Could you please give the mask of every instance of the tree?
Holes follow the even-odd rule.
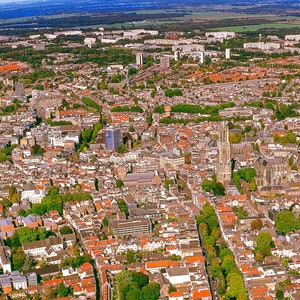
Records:
[[[240,132],[236,133],[230,134],[229,139],[230,143],[235,144],[236,144],[240,143],[243,136],[244,135]]]
[[[224,185],[220,182],[216,182],[213,187],[212,190],[213,188],[213,192],[215,196],[221,196],[225,195],[225,189]]]
[[[99,181],[97,177],[94,178],[94,184],[96,192],[97,191],[99,191]]]
[[[300,229],[300,216],[298,216],[298,218],[296,220],[295,225],[295,229]]]
[[[233,269],[236,269],[236,264],[235,266],[234,258],[230,256],[226,256],[223,261],[221,265],[221,267],[226,277]]]
[[[41,149],[41,146],[37,144],[31,147],[31,154],[34,155],[42,155],[46,152],[45,151],[42,147]]]
[[[251,224],[251,230],[260,230],[262,228],[263,224],[262,220],[260,219],[256,219],[252,221]]]
[[[141,288],[145,286],[149,283],[149,277],[145,274],[141,272],[133,272],[132,275],[132,280],[137,284],[138,288]]]
[[[159,284],[155,282],[152,282],[142,288],[143,296],[144,300],[157,300],[160,296],[160,286]]]
[[[169,189],[170,185],[173,185],[175,183],[173,179],[168,179],[165,181],[165,185],[166,189]]]
[[[274,248],[274,243],[273,243],[271,234],[267,232],[260,232],[257,237],[256,242],[256,250],[263,258],[266,256],[270,255],[271,253],[270,251],[273,246]]]
[[[108,220],[105,216],[102,221],[103,226],[107,227],[109,224]]]
[[[116,188],[120,189],[121,188],[125,185],[124,184],[122,180],[120,179],[119,178],[116,182]]]
[[[256,172],[254,168],[242,168],[244,169],[240,169],[238,172],[239,177],[245,181],[249,183],[255,178],[256,174]]]
[[[285,212],[280,212],[277,216],[275,223],[276,230],[278,234],[282,234],[285,235],[285,234],[294,230],[296,226],[296,220],[294,215],[293,212],[287,211],[283,211]]]
[[[20,243],[22,244],[25,242],[31,242],[39,240],[43,240],[47,238],[51,233],[52,232],[48,232],[45,228],[41,228],[35,229],[27,227],[22,227],[24,228],[19,228],[17,232]]]
[[[214,215],[210,216],[207,220],[207,224],[210,231],[211,233],[214,228],[218,228],[219,226],[219,222],[217,216]]]
[[[32,256],[26,256],[26,258],[24,264],[22,268],[22,271],[28,271],[32,269],[32,268],[35,264],[34,260]]]
[[[288,267],[289,263],[288,258],[286,257],[282,259],[282,266],[284,267]]]
[[[118,298],[122,300],[125,299],[127,290],[130,285],[132,282],[132,272],[127,270],[124,270],[116,275],[117,290],[118,294]]]
[[[62,283],[60,283],[57,288],[56,291],[57,296],[61,297],[65,297],[69,295],[72,295],[73,293],[73,291],[71,287],[67,287]]]
[[[233,253],[230,249],[226,248],[225,248],[222,250],[221,251],[219,255],[222,262],[225,258],[226,257],[230,257],[234,258],[234,254]]]
[[[281,300],[285,299],[284,298],[284,292],[281,290],[277,290],[276,293],[276,299]]]
[[[8,199],[7,198],[3,198],[1,202],[2,206],[3,204],[4,209],[6,209],[10,207],[11,205],[12,207],[12,202]]]
[[[214,195],[217,196],[225,195],[225,189],[224,185],[220,182],[214,182],[216,181],[205,179],[202,183],[202,189],[205,191],[209,192],[213,191]]]
[[[122,199],[118,199],[117,202],[117,204],[121,212],[122,212],[126,215],[126,219],[129,215],[129,214],[126,202]]]
[[[38,234],[37,230],[28,227],[18,228],[18,234],[21,245],[22,244],[25,242],[33,242],[37,240],[38,238]]]
[[[242,276],[239,274],[234,272],[229,274],[228,275],[226,279],[228,284],[228,288],[226,294],[226,299],[233,299],[246,300],[248,299],[247,294],[248,296],[247,291],[245,288]]]
[[[257,187],[256,182],[254,177],[249,184],[248,190],[251,192],[252,191],[256,191],[257,189]]]
[[[177,292],[176,286],[175,288],[172,284],[171,284],[169,288],[169,293],[176,292]]]
[[[134,126],[131,124],[130,123],[129,132],[135,132]]]
[[[124,154],[127,150],[127,148],[125,144],[122,144],[117,150],[118,153],[120,154]]]
[[[12,268],[13,270],[17,270],[21,271],[25,263],[26,259],[26,255],[22,249],[21,246],[19,249],[18,247],[16,251],[12,253]]]
[[[210,192],[212,189],[212,182],[210,180],[206,179],[202,182],[202,190],[207,191],[205,192]]]
[[[135,252],[131,250],[128,250],[126,254],[126,260],[127,264],[131,264],[136,262]]]
[[[126,300],[144,300],[142,291],[133,285],[131,285],[126,294]]]
[[[129,68],[128,71],[128,75],[131,76],[137,73],[137,69],[135,68]]]
[[[215,216],[216,216],[215,210],[214,210],[213,206],[207,203],[206,203],[203,208],[202,214],[203,214],[206,220],[208,220],[210,217]]]
[[[69,234],[73,233],[72,229],[68,226],[66,225],[59,229],[61,235]]]

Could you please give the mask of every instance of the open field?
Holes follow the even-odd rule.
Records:
[[[237,32],[241,32],[256,31],[262,29],[266,29],[271,28],[275,29],[294,28],[299,28],[300,25],[299,24],[287,23],[269,23],[265,24],[252,25],[240,26],[236,26],[220,27],[214,28],[212,29],[217,30],[224,31],[222,30]]]

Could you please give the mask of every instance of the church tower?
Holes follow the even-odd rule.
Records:
[[[220,128],[219,130],[218,151],[218,155],[217,176],[217,181],[223,183],[221,184],[226,184],[230,182],[231,180],[231,160],[230,147],[229,136],[229,132],[227,124],[223,123],[222,123]]]

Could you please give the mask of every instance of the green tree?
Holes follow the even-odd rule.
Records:
[[[276,299],[281,300],[285,299],[284,298],[284,294],[283,290],[276,290]]]
[[[128,71],[128,75],[131,76],[137,73],[137,69],[135,68],[129,68]]]
[[[240,132],[236,133],[229,134],[231,135],[229,137],[230,143],[235,144],[236,144],[240,143],[243,136],[244,135]]]
[[[126,300],[144,300],[142,291],[133,285],[131,285],[126,294]]]
[[[22,269],[25,263],[26,259],[26,255],[22,249],[21,247],[19,248],[17,248],[12,254],[12,268],[13,270],[17,270],[22,271]]]
[[[118,153],[120,154],[124,154],[127,150],[127,148],[125,144],[122,144],[117,150]]]
[[[213,188],[212,189],[215,196],[224,196],[225,194],[225,189],[224,185],[220,182],[216,182],[213,186]]]
[[[118,179],[117,181],[116,179],[116,188],[121,188],[125,185],[124,184],[122,180]]]
[[[157,300],[160,296],[160,286],[159,284],[155,282],[152,282],[142,288],[142,291],[144,300]]]
[[[276,220],[275,221],[275,227],[278,234],[282,234],[285,235],[285,234],[294,230],[296,226],[296,220],[294,215],[293,212],[287,211],[283,211],[285,212],[280,212],[277,216]]]
[[[99,181],[97,177],[94,178],[94,184],[96,192],[97,191],[99,191]]]
[[[229,273],[231,273],[232,270],[236,269],[236,264],[235,266],[234,258],[230,256],[226,256],[223,261],[221,265],[221,267],[226,277]]]
[[[141,272],[134,272],[132,273],[132,277],[133,283],[134,281],[137,285],[137,287],[141,289],[142,287],[146,286],[149,282],[149,277],[145,274]]]
[[[234,258],[234,254],[233,253],[230,249],[226,248],[225,248],[222,250],[221,251],[219,255],[222,262],[225,258],[226,257],[230,257]]]
[[[131,250],[128,250],[126,253],[126,262],[127,264],[131,264],[136,262],[136,259],[135,252]]]
[[[102,221],[103,226],[107,227],[109,224],[108,220],[105,216]]]
[[[254,168],[243,168],[238,171],[238,176],[239,174],[240,178],[249,183],[255,178],[256,174],[256,172]]]
[[[226,294],[227,299],[233,299],[246,300],[248,299],[248,295],[247,290],[246,290],[244,285],[243,278],[241,275],[242,274],[234,273],[229,273],[226,279],[228,284],[228,288]]]
[[[60,283],[57,288],[56,291],[57,296],[62,297],[66,297],[73,294],[73,291],[71,287],[67,287],[62,283]]]
[[[260,254],[261,254],[263,258],[266,256],[270,255],[271,253],[270,251],[273,246],[274,248],[274,243],[273,243],[271,234],[267,232],[260,232],[257,237],[256,242],[256,251]]]
[[[131,124],[130,123],[129,132],[135,132],[134,126]]]
[[[250,192],[258,190],[257,189],[257,187],[255,179],[253,178],[249,184],[248,190],[250,191]]]
[[[73,233],[72,229],[68,226],[66,225],[64,226],[63,227],[59,229],[60,234],[62,235],[69,234]]]
[[[117,204],[121,212],[123,212],[126,216],[127,218],[129,215],[128,208],[126,202],[122,199],[118,199],[117,202]]]
[[[3,198],[1,202],[1,204],[2,204],[4,209],[6,209],[12,206],[12,202],[8,199],[7,198]]]

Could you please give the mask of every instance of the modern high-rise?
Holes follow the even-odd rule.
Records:
[[[122,142],[121,139],[121,132],[119,127],[115,126],[110,126],[106,128],[105,133],[104,140],[105,138],[105,148],[108,150],[115,150],[119,148]]]
[[[136,52],[136,65],[143,65],[143,53],[142,52],[138,52],[137,54]]]
[[[229,136],[229,132],[227,124],[223,123],[219,126],[221,126],[219,130],[218,149],[218,155],[217,176],[217,181],[222,183],[225,184],[230,182],[231,180],[231,158],[230,147]]]
[[[231,57],[231,49],[230,48],[226,48],[225,51],[225,59],[230,59]]]
[[[205,60],[205,53],[204,52],[200,52],[199,55],[199,60],[200,64],[204,64]]]

